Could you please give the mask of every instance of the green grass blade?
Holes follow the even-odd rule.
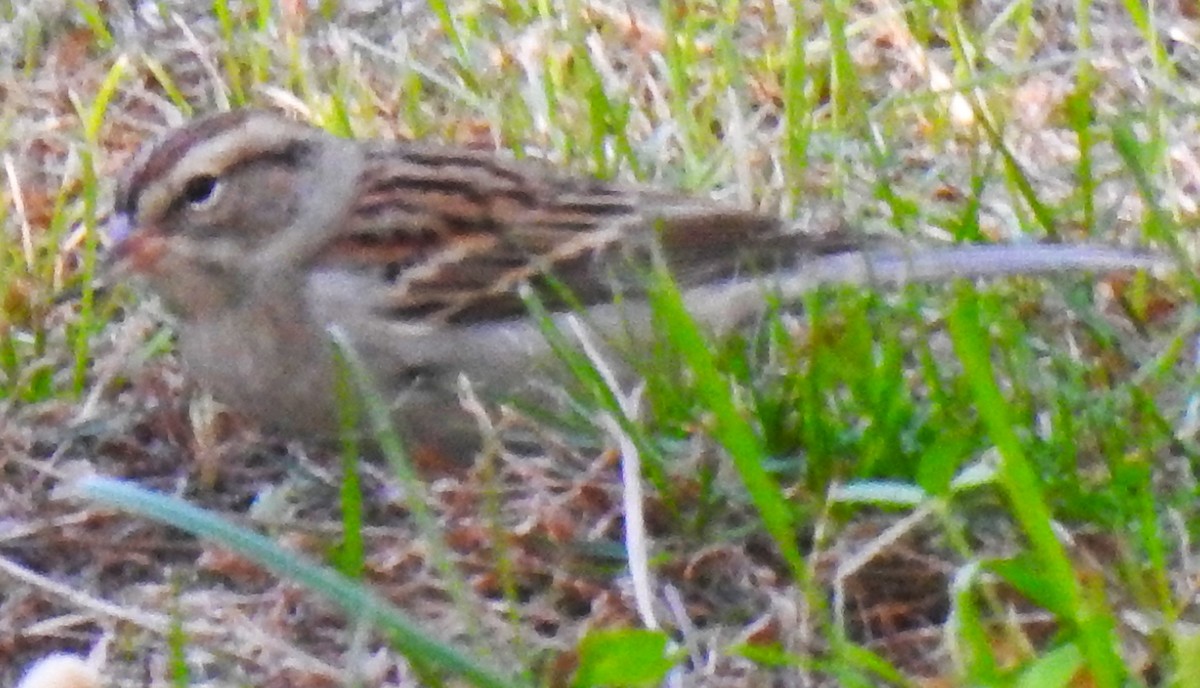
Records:
[[[347,616],[376,624],[394,639],[399,649],[419,662],[435,666],[468,679],[478,686],[509,688],[520,685],[467,657],[448,645],[435,641],[398,609],[363,586],[329,569],[304,560],[262,535],[234,525],[209,512],[182,500],[150,492],[127,482],[90,476],[78,484],[78,493],[88,499],[146,517],[213,541],[256,562],[280,576],[299,582],[342,608]]]
[[[1086,599],[1064,548],[1053,528],[1053,519],[1037,475],[1024,453],[1014,423],[1008,412],[1008,403],[1000,391],[978,297],[970,288],[959,289],[958,301],[948,321],[955,351],[964,368],[964,375],[971,387],[977,409],[1002,459],[998,480],[1005,491],[1019,526],[1029,540],[1035,558],[1039,562],[1053,611],[1070,621],[1078,634],[1091,670],[1098,685],[1113,688],[1121,684],[1126,671],[1116,651],[1116,640],[1112,632],[1110,614],[1093,600]]]

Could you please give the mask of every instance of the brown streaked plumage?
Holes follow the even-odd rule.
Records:
[[[622,320],[633,336],[648,336],[649,318],[638,297],[653,255],[661,255],[678,281],[693,315],[712,328],[730,328],[763,311],[766,291],[791,300],[820,283],[919,280],[1073,270],[1119,270],[1164,265],[1160,257],[1116,248],[1052,246],[973,246],[911,251],[895,244],[837,233],[820,236],[793,233],[780,219],[676,193],[564,174],[538,163],[432,144],[345,140],[270,113],[249,110],[204,117],[174,131],[136,155],[117,187],[114,219],[116,264],[144,276],[179,320],[181,354],[198,381],[222,401],[286,432],[327,437],[337,429],[328,328],[343,330],[394,404],[403,430],[468,459],[476,436],[456,404],[456,382],[463,373],[487,393],[510,393],[528,383],[530,365],[548,352],[538,327],[527,318],[518,288],[532,285],[552,309],[578,302],[603,326]]]

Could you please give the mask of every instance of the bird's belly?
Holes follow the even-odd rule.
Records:
[[[180,339],[183,360],[196,381],[217,400],[273,429],[308,437],[327,437],[337,432],[338,416],[333,389],[332,358],[330,347],[301,323],[269,316],[250,319],[234,316],[219,322],[209,322],[185,328]]]

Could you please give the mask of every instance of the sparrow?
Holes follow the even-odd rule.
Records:
[[[674,191],[571,174],[540,162],[430,142],[345,139],[272,112],[247,109],[200,117],[145,145],[130,161],[118,182],[108,230],[111,268],[121,277],[137,278],[157,295],[177,324],[179,353],[193,378],[219,401],[284,435],[328,440],[341,430],[331,329],[342,333],[391,408],[400,431],[416,443],[469,463],[479,443],[477,428],[458,402],[459,380],[464,377],[485,396],[521,395],[552,353],[538,321],[529,314],[523,292],[535,294],[557,319],[578,312],[601,334],[618,333],[638,343],[656,337],[646,297],[649,271],[664,268],[678,285],[691,316],[716,335],[755,321],[773,303],[793,304],[817,286],[833,283],[863,285],[1075,271],[1127,271],[1171,266],[1165,256],[1103,245],[951,245],[927,248],[840,230],[822,234],[802,233],[782,218]]]

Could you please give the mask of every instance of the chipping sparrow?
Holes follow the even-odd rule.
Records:
[[[1164,265],[1165,259],[1144,253],[1099,246],[963,246],[911,251],[893,246],[863,250],[864,239],[791,233],[782,220],[688,196],[563,174],[532,162],[427,143],[346,140],[268,112],[246,110],[199,118],[140,150],[120,181],[109,229],[117,269],[142,275],[178,320],[181,355],[194,377],[219,400],[282,432],[327,438],[339,428],[327,327],[338,326],[346,333],[380,389],[391,395],[402,431],[451,455],[468,459],[478,438],[457,404],[456,385],[462,373],[487,394],[523,388],[533,362],[550,351],[538,326],[525,313],[519,285],[533,286],[552,306],[565,310],[559,284],[584,305],[597,328],[619,325],[636,337],[650,336],[648,310],[639,300],[638,284],[655,250],[661,253],[698,322],[719,331],[760,314],[774,293],[786,302],[823,283],[892,282],[1069,270],[1120,270]]]

